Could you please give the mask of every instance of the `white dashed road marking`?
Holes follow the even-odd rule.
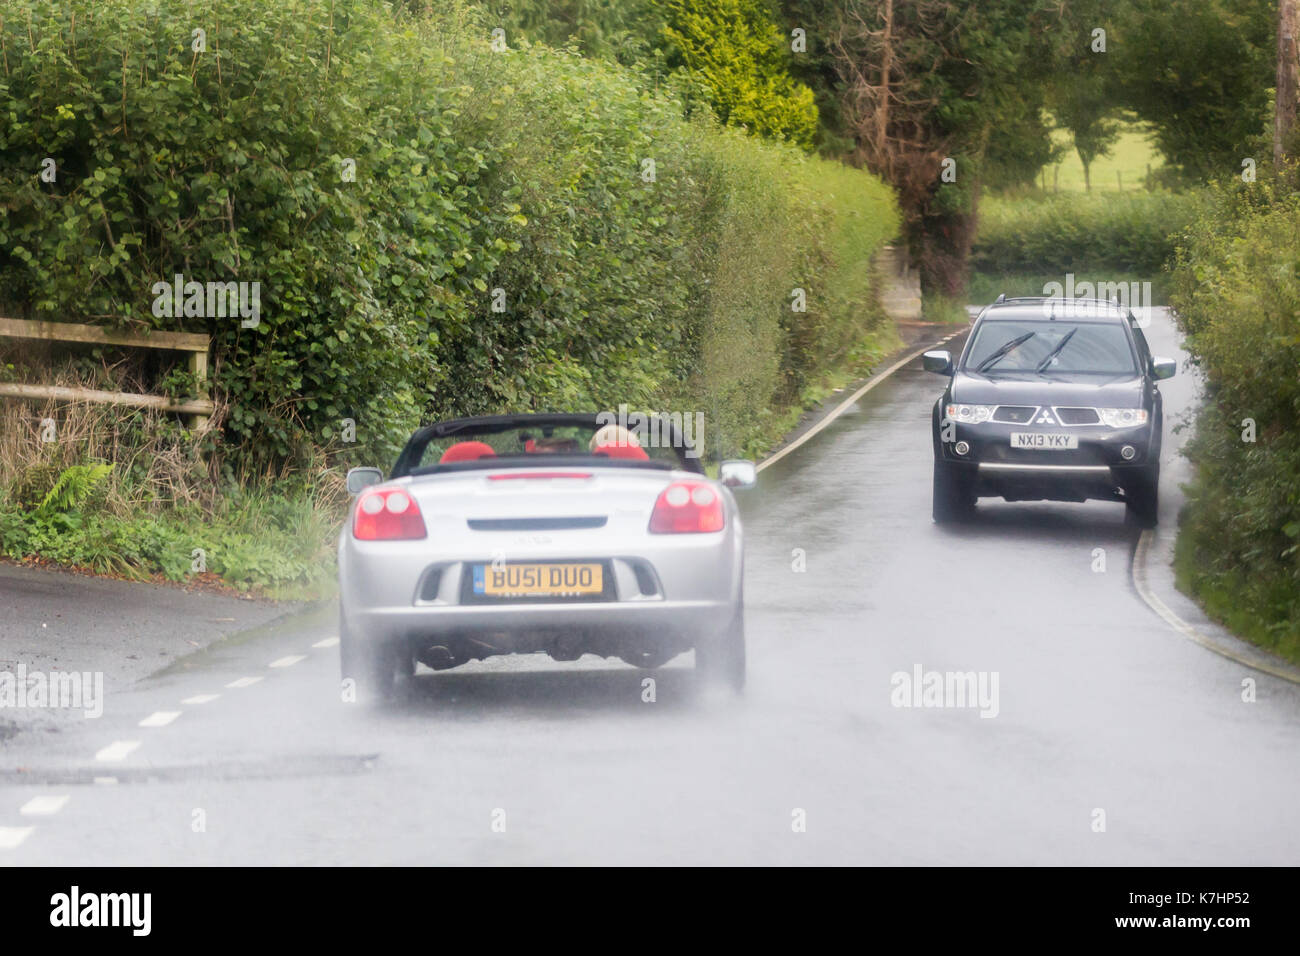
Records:
[[[339,643],[339,639],[337,636],[333,636],[314,643],[311,647],[316,648],[327,648],[335,646]]]
[[[176,718],[180,716],[181,712],[169,711],[160,711],[153,714],[139,722],[139,726],[144,727],[163,727],[173,722]]]
[[[140,741],[116,741],[103,748],[94,755],[96,760],[105,762],[122,760],[140,746]]]
[[[255,677],[242,677],[226,685],[227,688],[235,689],[248,687],[262,680],[262,677],[259,676]]]
[[[0,827],[0,849],[13,849],[19,846],[31,833],[35,829],[32,827]]]
[[[118,778],[112,777],[101,776],[93,778],[94,785],[116,785],[118,782]]]
[[[70,795],[49,795],[35,797],[22,806],[19,811],[20,815],[35,816],[48,816],[59,812],[70,799]]]
[[[198,705],[206,703],[219,698],[220,694],[201,694],[183,700],[181,703],[185,705]]]
[[[307,659],[303,655],[290,655],[278,659],[270,663],[268,667],[275,668],[283,668],[291,666],[301,661]]]

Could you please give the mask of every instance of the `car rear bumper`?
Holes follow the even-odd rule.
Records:
[[[649,641],[661,637],[680,638],[689,643],[721,632],[735,609],[730,601],[662,601],[658,602],[616,602],[487,606],[395,607],[372,607],[346,611],[352,631],[381,639],[432,639],[457,636],[578,634],[587,636],[606,635]]]
[[[660,639],[689,644],[724,630],[740,600],[741,558],[736,535],[727,533],[666,536],[651,541],[635,555],[593,557],[589,544],[524,552],[515,550],[502,559],[500,552],[472,555],[468,560],[439,553],[426,542],[359,542],[346,535],[340,544],[339,569],[341,601],[351,634],[367,639],[420,641],[458,636],[546,634],[607,635],[652,644]],[[491,563],[495,558],[516,562],[599,562],[604,566],[605,592],[583,600],[492,600],[472,593],[473,566]]]

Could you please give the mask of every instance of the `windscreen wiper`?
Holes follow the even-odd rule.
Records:
[[[986,358],[977,366],[976,371],[981,372],[986,371],[1012,351],[1034,336],[1035,332],[1031,331],[1006,343]]]
[[[1078,330],[1078,325],[1064,335],[1058,344],[1039,364],[1036,368],[1037,373],[1045,370],[1050,364],[1060,353],[1071,338]]]

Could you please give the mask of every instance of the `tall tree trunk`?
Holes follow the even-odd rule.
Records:
[[[885,20],[882,41],[881,88],[882,93],[876,114],[877,134],[876,140],[878,144],[886,144],[890,113],[890,87],[893,52],[893,0],[886,0],[884,15]],[[885,181],[893,181],[893,169],[883,170]]]
[[[1296,0],[1278,0],[1278,48],[1276,78],[1276,95],[1273,152],[1274,166],[1280,169],[1286,148],[1290,143],[1297,116],[1297,97],[1300,92],[1298,88],[1296,37]]]
[[[916,261],[923,295],[936,295],[963,303],[969,279],[969,258],[978,222],[977,206],[980,189],[977,183],[973,189],[971,210],[967,212],[935,211],[933,202],[927,203],[921,214],[906,224],[910,248]]]

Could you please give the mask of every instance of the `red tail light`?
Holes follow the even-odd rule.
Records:
[[[672,483],[658,496],[648,528],[651,533],[690,533],[715,532],[723,529],[725,521],[722,501],[715,489],[707,482],[686,480]]]
[[[359,497],[354,510],[353,535],[357,540],[399,540],[422,539],[426,537],[426,529],[417,504],[408,492],[399,488],[391,489],[368,489]]]

